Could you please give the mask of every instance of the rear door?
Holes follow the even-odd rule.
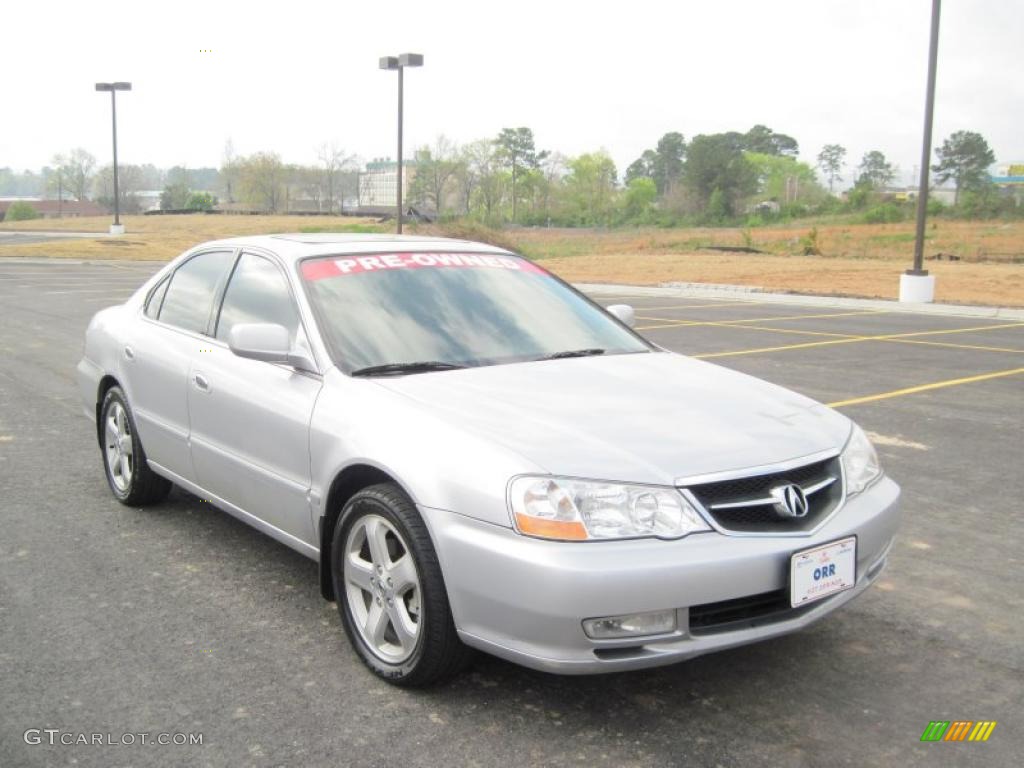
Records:
[[[226,279],[235,255],[234,249],[199,252],[184,262],[151,292],[140,321],[134,324],[120,351],[124,359],[129,401],[148,460],[187,480],[195,480],[188,444],[189,422],[187,387],[192,362],[199,350],[208,346],[206,334],[211,326],[216,295]]]
[[[316,547],[308,496],[310,485],[309,429],[312,410],[322,384],[321,376],[287,366],[236,357],[227,346],[228,331],[237,323],[276,323],[288,328],[294,345],[307,346],[296,300],[281,267],[271,258],[243,251],[228,282],[215,323],[215,340],[197,356],[188,386],[193,461],[200,486],[286,534]]]

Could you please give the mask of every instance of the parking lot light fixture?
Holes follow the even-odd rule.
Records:
[[[406,53],[396,56],[388,56],[379,58],[379,68],[387,70],[398,70],[398,119],[397,142],[396,191],[396,234],[402,234],[403,220],[403,191],[402,187],[403,179],[403,105],[404,71],[405,67],[419,67],[423,65],[424,58],[422,54]]]
[[[116,91],[132,91],[132,86],[130,82],[116,81],[118,82],[96,83],[95,90],[101,92],[110,92],[111,96],[113,145],[113,186],[114,208],[114,222],[110,227],[110,234],[119,235],[124,233],[124,228],[119,219],[119,198],[118,175],[117,148],[116,103]]]
[[[922,145],[921,166],[917,204],[914,261],[913,267],[900,276],[899,301],[904,302],[930,302],[934,301],[935,277],[923,268],[923,255],[929,184],[929,167],[931,152],[937,61],[937,54],[941,0],[932,0],[929,54],[924,125]]]

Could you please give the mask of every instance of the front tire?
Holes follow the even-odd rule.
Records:
[[[414,504],[397,485],[386,483],[369,487],[355,494],[346,504],[335,526],[331,549],[332,578],[339,611],[346,634],[364,663],[377,675],[393,685],[419,687],[433,685],[457,673],[467,664],[471,651],[459,640],[453,621],[437,556],[426,528]]]
[[[111,490],[117,500],[128,506],[145,506],[159,502],[167,496],[171,488],[170,481],[154,473],[148,465],[127,400],[122,389],[115,385],[106,392],[100,411],[100,431],[101,447],[106,477]]]

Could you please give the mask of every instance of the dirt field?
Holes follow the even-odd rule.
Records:
[[[775,291],[896,298],[899,274],[911,264],[913,248],[913,222],[878,225],[833,222],[751,230],[710,228],[593,230],[523,229],[492,233],[481,229],[479,237],[498,240],[518,249],[569,280],[643,285],[673,281],[752,285]],[[389,231],[391,225],[346,217],[250,216],[195,216],[123,216],[128,233],[122,237],[0,245],[0,256],[49,256],[85,258],[169,259],[198,242],[227,236],[294,231]],[[930,222],[926,244],[926,268],[937,275],[937,301],[1024,307],[1024,223],[940,221]],[[105,232],[110,217],[0,223],[0,230]],[[717,246],[755,248],[763,253],[738,253],[713,250]],[[804,256],[805,247],[814,244],[821,255]],[[425,234],[444,234],[444,228],[424,227]],[[474,229],[454,228],[457,234],[474,237]]]

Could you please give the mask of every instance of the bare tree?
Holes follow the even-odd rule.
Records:
[[[137,165],[118,163],[118,185],[119,207],[122,213],[137,213],[140,209],[138,192],[144,188],[145,174],[142,168]],[[99,169],[93,178],[93,194],[95,199],[102,204],[112,208],[114,199],[113,186],[113,169],[110,164]]]
[[[496,155],[493,141],[479,140],[467,146],[467,156],[475,181],[474,197],[483,209],[484,219],[489,222],[493,222],[504,199],[506,183],[501,160]]]
[[[414,154],[416,162],[411,193],[412,200],[419,200],[433,207],[439,219],[443,214],[448,194],[458,169],[457,146],[443,135],[437,138],[433,147],[423,147]]]
[[[82,148],[76,148],[66,155],[61,154],[55,155],[52,161],[56,169],[63,190],[69,193],[78,201],[88,200],[88,191],[92,181],[94,168],[96,163],[95,157]]]
[[[225,143],[220,171],[220,176],[224,194],[225,202],[229,204],[235,202],[235,195],[238,182],[239,172],[238,159],[235,153],[232,139],[228,138]]]
[[[317,156],[320,163],[323,189],[322,193],[328,212],[335,212],[335,200],[340,190],[341,174],[350,169],[354,159],[352,155],[348,155],[333,142],[324,142],[317,150]]]
[[[272,213],[277,212],[285,202],[287,191],[288,170],[277,153],[259,152],[237,161],[239,169],[239,195],[242,200],[253,207]]]

